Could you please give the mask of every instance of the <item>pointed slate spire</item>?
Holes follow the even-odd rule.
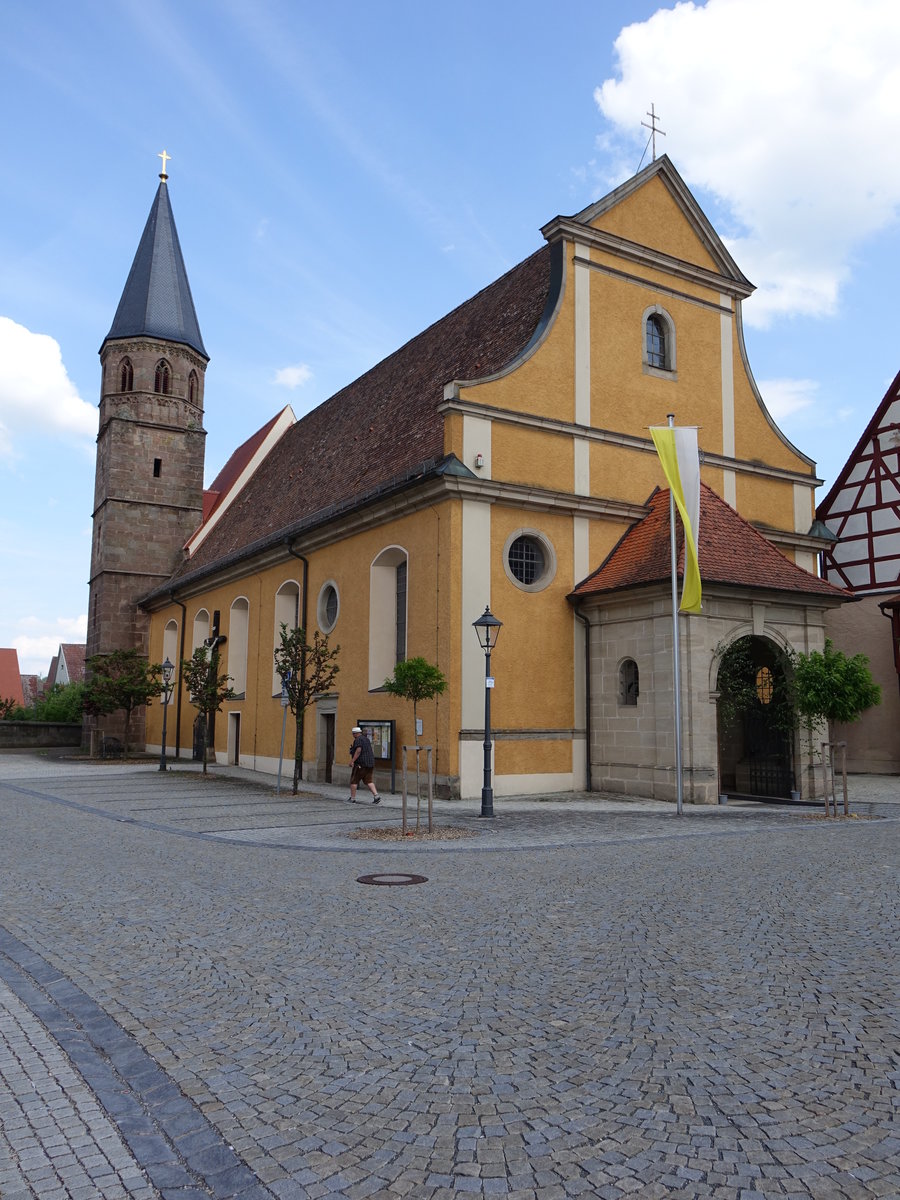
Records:
[[[145,227],[107,339],[141,336],[149,336],[185,344],[208,359],[200,331],[168,195],[165,175],[160,175],[161,181]]]

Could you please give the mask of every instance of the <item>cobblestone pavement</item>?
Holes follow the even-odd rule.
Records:
[[[713,1197],[726,1199],[900,1197],[900,1032],[897,959],[900,780],[852,777],[853,820],[824,821],[812,808],[737,803],[700,809],[605,797],[495,800],[496,821],[480,821],[476,806],[435,804],[436,825],[463,828],[471,836],[457,841],[352,841],[352,830],[399,825],[399,799],[350,807],[341,789],[315,788],[296,798],[239,771],[157,770],[155,764],[94,764],[7,753],[0,760],[0,1198],[103,1198],[422,1198]],[[364,886],[363,875],[426,877],[418,886]]]

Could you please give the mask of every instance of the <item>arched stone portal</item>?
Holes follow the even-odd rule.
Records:
[[[720,788],[726,794],[789,798],[795,789],[794,756],[794,714],[789,691],[789,661],[776,643],[765,637],[750,635],[736,639],[722,654],[717,675],[717,727]]]

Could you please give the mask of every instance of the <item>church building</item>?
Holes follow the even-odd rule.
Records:
[[[666,155],[577,215],[550,219],[536,252],[302,418],[284,409],[240,447],[203,493],[204,411],[206,357],[163,177],[101,359],[103,368],[88,652],[138,644],[153,662],[180,663],[214,635],[237,698],[225,704],[215,724],[216,760],[275,775],[279,764],[282,712],[273,656],[282,623],[326,635],[341,651],[334,691],[316,698],[303,721],[303,776],[345,782],[351,726],[394,732],[376,769],[382,790],[414,737],[412,706],[382,690],[398,661],[420,655],[444,672],[448,690],[417,709],[442,792],[471,800],[482,788],[486,660],[472,625],[488,608],[502,624],[490,665],[495,796],[601,789],[665,798],[676,796],[668,493],[648,428],[668,422],[699,428],[702,488],[699,546],[704,609],[680,618],[684,800],[711,804],[723,791],[779,795],[808,788],[799,738],[773,749],[717,721],[717,675],[723,653],[746,638],[763,672],[783,669],[786,653],[823,647],[826,612],[842,603],[843,593],[814,573],[823,541],[815,524],[816,465],[786,439],[769,414],[752,376],[742,333],[741,304],[753,289]],[[195,714],[178,676],[167,715],[169,752],[191,756]],[[162,711],[157,703],[146,712],[147,749],[160,747]]]

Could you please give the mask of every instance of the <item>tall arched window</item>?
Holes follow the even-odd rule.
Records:
[[[125,357],[120,364],[119,377],[119,388],[120,392],[129,392],[133,390],[133,366],[129,358]]]
[[[239,698],[246,694],[249,615],[249,604],[246,598],[240,597],[231,604],[227,646],[227,670],[231,678],[230,686]]]
[[[281,625],[285,625],[289,632],[297,628],[299,624],[299,603],[300,591],[299,584],[295,581],[288,581],[281,585],[275,596],[274,615],[273,650],[281,646]],[[281,681],[274,666],[273,657],[272,685],[272,696],[281,695]]]
[[[156,367],[155,374],[154,391],[158,394],[168,395],[170,391],[171,379],[171,371],[168,363],[164,360],[160,360]]]
[[[167,660],[172,663],[175,668],[172,691],[169,702],[173,703],[179,673],[178,668],[178,626],[176,620],[169,620],[165,627],[163,637],[163,663]]]
[[[370,569],[369,660],[369,690],[375,690],[382,686],[385,679],[391,676],[396,665],[407,657],[408,559],[407,552],[401,547],[393,546],[385,549],[375,558]]]
[[[662,320],[659,316],[654,314],[649,317],[646,324],[647,356],[648,365],[661,369],[665,369],[667,364],[666,329]]]
[[[188,382],[188,399],[191,404],[196,404],[198,397],[198,377],[196,371],[191,370]]]
[[[659,304],[645,310],[643,317],[643,335],[642,356],[644,369],[649,373],[663,373],[667,376],[674,376],[676,366],[675,345],[675,326],[670,316]]]
[[[193,620],[191,648],[192,652],[204,644],[210,635],[210,618],[207,610],[203,609],[198,611]]]

